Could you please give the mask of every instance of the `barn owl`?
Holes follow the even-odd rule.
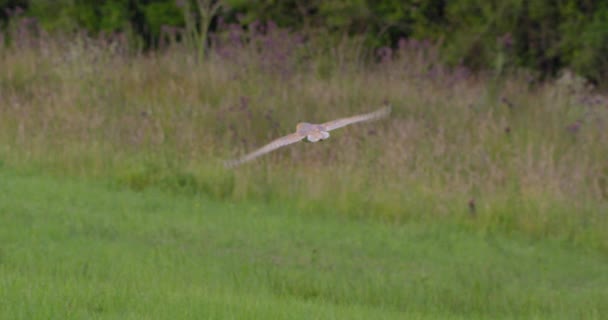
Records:
[[[391,111],[391,107],[388,105],[380,109],[373,112],[335,120],[320,124],[315,124],[304,122],[298,123],[295,132],[277,139],[254,151],[238,159],[231,160],[224,162],[225,166],[231,168],[254,159],[260,156],[285,146],[304,140],[304,142],[317,142],[330,138],[330,131],[352,124],[360,122],[376,120],[387,116]]]

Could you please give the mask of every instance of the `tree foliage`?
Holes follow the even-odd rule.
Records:
[[[225,21],[247,24],[257,21],[274,21],[277,25],[306,33],[324,34],[328,37],[350,35],[364,36],[368,47],[395,46],[401,38],[441,40],[443,45],[443,56],[448,63],[463,64],[476,68],[495,68],[499,56],[504,65],[529,68],[550,76],[566,66],[594,80],[603,80],[608,70],[608,59],[605,53],[608,48],[608,2],[588,0],[541,0],[535,1],[515,0],[393,0],[223,0],[223,9],[216,14]],[[26,16],[36,18],[42,27],[49,31],[67,32],[84,29],[91,33],[131,31],[152,49],[157,42],[163,26],[185,27],[188,22],[183,11],[199,0],[0,0],[0,22],[6,27],[17,7],[23,8]],[[202,15],[194,13],[200,28]],[[217,19],[213,19],[209,31],[213,32]],[[221,0],[206,0],[215,3]]]

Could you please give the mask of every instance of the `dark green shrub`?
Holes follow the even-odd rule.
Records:
[[[148,48],[156,48],[163,26],[186,28],[180,40],[189,42],[189,46],[197,49],[200,57],[204,52],[208,29],[211,33],[217,29],[219,18],[226,23],[239,23],[244,26],[254,23],[272,21],[280,27],[300,32],[331,48],[346,36],[364,38],[362,43],[369,53],[378,48],[388,46],[396,47],[401,38],[429,39],[443,43],[441,54],[444,61],[453,65],[463,64],[478,70],[495,70],[498,75],[513,68],[524,68],[539,71],[546,76],[553,76],[563,68],[569,68],[595,82],[605,80],[608,69],[608,59],[605,53],[608,48],[608,3],[599,1],[553,0],[526,1],[522,0],[402,0],[311,0],[260,0],[256,1],[234,0],[110,0],[104,1],[82,0],[0,0],[0,26],[10,27],[9,20],[17,18],[15,7],[24,7],[26,17],[34,18],[46,31],[71,31],[85,29],[92,34],[124,31],[133,32],[135,40],[144,42]],[[214,11],[208,18],[200,9],[204,3],[212,7],[221,2],[222,11]]]

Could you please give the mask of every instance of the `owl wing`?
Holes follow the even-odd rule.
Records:
[[[328,131],[334,130],[348,125],[360,122],[376,120],[386,116],[391,112],[391,106],[387,106],[383,108],[374,112],[369,113],[335,120],[324,123],[321,125]]]
[[[244,156],[239,159],[231,160],[227,161],[224,163],[226,167],[234,167],[239,165],[243,163],[254,159],[266,153],[268,153],[282,147],[298,142],[306,136],[294,133],[289,135],[279,138],[256,150]]]

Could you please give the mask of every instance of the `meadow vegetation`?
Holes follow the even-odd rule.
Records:
[[[138,191],[115,188],[89,181],[51,177],[40,172],[18,173],[11,169],[0,168],[0,319],[261,319],[556,319],[605,319],[608,312],[608,280],[606,255],[595,250],[585,250],[556,239],[531,239],[525,236],[476,233],[458,225],[442,223],[410,223],[397,226],[375,221],[359,221],[331,214],[310,216],[300,215],[289,203],[245,201],[232,204],[204,197],[174,194],[154,188]]]
[[[530,71],[496,65],[495,69],[476,73],[463,66],[449,67],[440,61],[441,43],[402,38],[394,48],[369,49],[362,37],[346,37],[336,42],[285,30],[272,23],[251,23],[247,27],[221,22],[212,34],[192,33],[191,38],[210,38],[209,48],[181,40],[179,30],[168,28],[158,50],[142,51],[125,33],[94,37],[82,33],[49,35],[27,19],[13,25],[5,35],[11,40],[0,43],[0,319],[90,318],[148,319],[153,318],[344,318],[487,319],[512,318],[601,319],[606,317],[608,231],[608,101],[590,84],[566,70],[558,81],[541,81]],[[394,107],[390,118],[340,129],[323,143],[291,145],[234,169],[224,168],[223,160],[235,158],[293,130],[298,121],[320,122],[375,110],[387,101]]]
[[[138,190],[153,186],[179,193],[191,193],[225,201],[291,202],[300,212],[370,218],[398,224],[408,221],[450,221],[477,229],[520,232],[539,237],[557,237],[608,250],[608,185],[607,101],[594,93],[585,82],[566,74],[561,81],[538,83],[524,71],[471,73],[465,67],[447,68],[439,62],[436,44],[428,41],[402,40],[397,48],[368,53],[354,37],[330,47],[269,24],[251,24],[247,30],[229,24],[212,37],[213,44],[203,61],[181,43],[168,42],[162,50],[143,53],[135,50],[121,37],[54,36],[38,37],[25,27],[15,43],[0,48],[0,160],[9,167],[40,168],[57,174],[102,179]],[[327,143],[295,145],[233,170],[223,168],[220,160],[235,157],[293,130],[297,121],[319,122],[378,109],[386,99],[394,108],[389,120],[338,130]]]

